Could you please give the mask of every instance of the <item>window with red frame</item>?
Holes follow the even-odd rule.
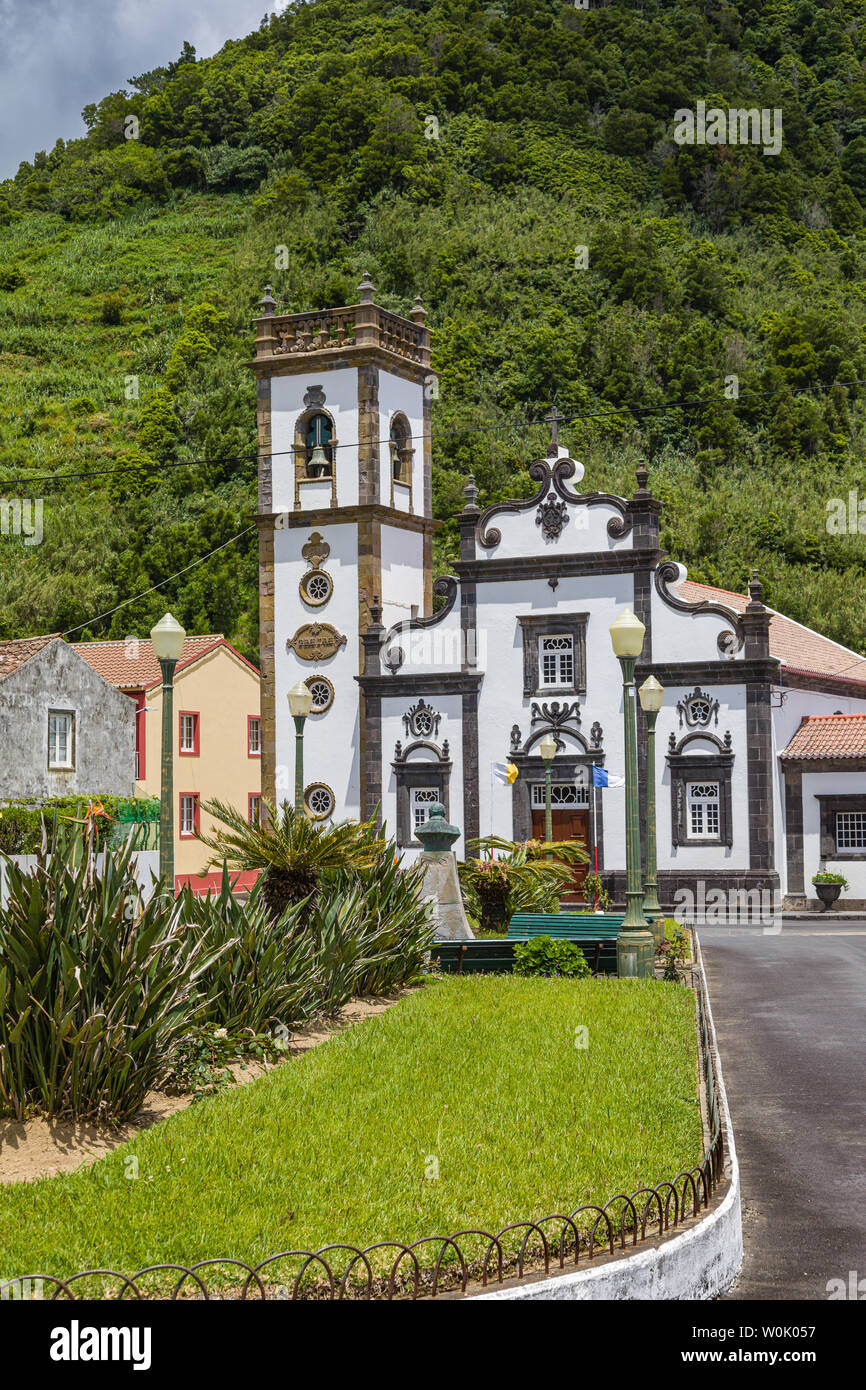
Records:
[[[261,718],[257,716],[248,716],[247,720],[248,726],[248,755],[251,757],[261,757]]]
[[[178,822],[180,838],[193,838],[199,833],[200,817],[199,794],[181,793],[179,799],[179,815]]]
[[[261,795],[257,793],[250,793],[248,796],[248,823],[252,826],[259,826],[261,823]]]
[[[179,711],[179,751],[181,755],[199,755],[199,712]]]

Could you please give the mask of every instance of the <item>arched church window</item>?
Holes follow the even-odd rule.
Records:
[[[333,468],[333,453],[331,442],[333,435],[333,427],[330,418],[321,412],[311,417],[307,424],[305,439],[306,453],[306,471],[308,477],[331,477]]]
[[[405,416],[398,414],[393,417],[390,428],[390,443],[393,480],[406,485],[411,485],[411,481],[413,450],[411,444],[411,432]]]

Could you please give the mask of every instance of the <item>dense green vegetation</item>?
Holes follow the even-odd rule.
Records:
[[[143,631],[168,603],[190,630],[221,630],[251,656],[257,648],[254,532],[112,617],[97,616],[182,569],[244,528],[254,505],[254,418],[250,318],[266,281],[289,311],[354,301],[361,272],[370,270],[381,303],[404,312],[419,289],[428,303],[440,393],[434,412],[436,515],[452,518],[471,468],[487,501],[528,488],[524,468],[546,439],[538,421],[554,399],[571,420],[562,437],[587,468],[587,485],[631,492],[636,457],[651,456],[654,488],[667,504],[663,541],[697,578],[742,590],[750,565],[760,567],[769,603],[851,645],[866,647],[866,550],[861,536],[828,532],[827,502],[858,488],[864,451],[866,123],[866,0],[648,0],[585,10],[554,0],[505,0],[483,7],[468,0],[317,0],[293,6],[205,62],[184,54],[85,110],[88,135],[37,155],[0,187],[0,442],[4,496],[45,496],[45,542],[1,537],[0,618],[3,635],[83,626],[81,637]],[[781,110],[784,142],[778,156],[751,145],[677,145],[673,112],[696,104]],[[437,563],[445,569],[457,552],[453,522],[439,532]],[[724,396],[729,375],[739,377],[739,400]]]
[[[494,1231],[513,1221],[564,1212],[660,1181],[698,1163],[703,1150],[696,1082],[695,1005],[691,991],[650,981],[548,980],[476,975],[439,981],[240,1089],[209,1099],[143,1133],[91,1167],[68,1176],[0,1188],[0,1270],[7,1276],[101,1268],[133,1272],[150,1264],[232,1256],[254,1262],[287,1249],[314,1250],[330,1243],[412,1239],[477,1227]],[[273,1265],[267,1281],[290,1283],[300,1266]],[[236,1281],[236,1270],[210,1271],[210,1285]],[[506,1259],[517,1251],[524,1231],[505,1239]],[[484,1241],[460,1242],[479,1259],[486,1251]],[[431,1245],[418,1253],[425,1266],[439,1252]],[[578,1027],[587,1028],[588,1046],[575,1045]],[[377,1273],[386,1256],[373,1255]]]

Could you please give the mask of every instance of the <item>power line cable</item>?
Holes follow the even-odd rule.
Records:
[[[72,634],[78,632],[94,623],[98,622],[166,585],[175,579],[200,565],[247,534],[257,530],[257,524],[246,528],[195,561],[142,592],[121,602],[113,608],[91,618],[71,629],[65,631],[62,635],[67,638]]]
[[[563,426],[577,421],[604,418],[629,413],[636,416],[663,413],[670,410],[740,403],[747,394],[752,399],[764,399],[785,395],[796,399],[813,391],[826,392],[836,387],[866,386],[866,379],[816,383],[801,387],[786,387],[764,392],[746,391],[733,398],[703,397],[663,402],[655,405],[640,405],[628,403],[598,411],[582,411],[559,417],[558,423]],[[147,465],[148,473],[171,467],[205,467],[224,464],[254,462],[261,458],[277,458],[296,453],[293,448],[213,458],[168,460]],[[0,489],[35,482],[58,482],[130,472],[143,467],[139,462],[112,468],[96,468],[60,474],[44,474],[21,478],[0,480]],[[498,422],[488,425],[443,427],[430,432],[430,439],[444,436],[488,433],[492,431],[522,428],[536,428],[550,423],[549,417],[517,420],[504,416]],[[330,446],[337,449],[358,447],[357,442],[350,441]],[[381,447],[393,442],[390,437],[373,441]],[[422,433],[407,436],[412,441],[425,439]]]

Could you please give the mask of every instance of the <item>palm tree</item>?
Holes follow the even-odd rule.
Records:
[[[263,870],[262,898],[275,921],[287,907],[315,894],[324,879],[338,872],[373,868],[381,858],[387,842],[378,835],[374,822],[345,821],[326,826],[316,823],[284,801],[278,813],[272,802],[264,801],[261,823],[251,825],[232,807],[218,800],[205,802],[204,811],[225,826],[199,838],[213,853],[205,868],[218,867],[224,863],[240,871]]]

